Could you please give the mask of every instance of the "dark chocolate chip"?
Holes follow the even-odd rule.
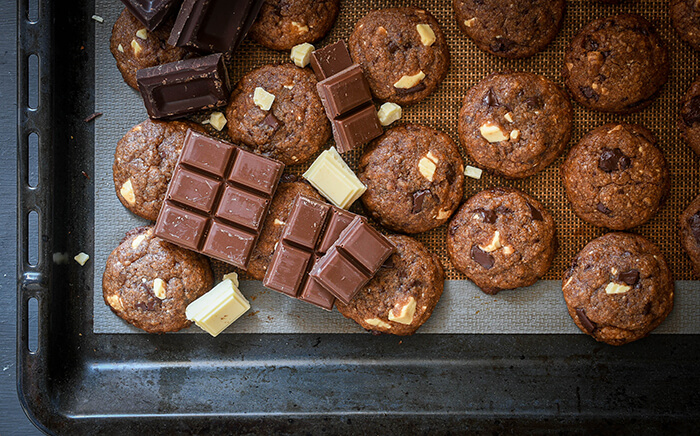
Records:
[[[451,185],[454,183],[456,176],[456,171],[453,165],[454,164],[449,164],[446,171],[446,179],[449,185]]]
[[[609,215],[613,212],[602,203],[598,203],[596,207],[598,211],[599,211],[604,214]]]
[[[689,218],[687,222],[692,233],[697,243],[700,244],[700,211],[699,211]]]
[[[513,211],[509,208],[505,206],[498,206],[495,210],[497,214],[502,215],[511,214],[512,212]]]
[[[269,112],[265,118],[263,120],[265,124],[269,126],[276,132],[279,128],[281,124],[280,123],[278,119],[274,116],[272,112]]]
[[[603,172],[609,173],[618,170],[624,170],[630,167],[631,163],[631,159],[622,152],[619,148],[611,149],[605,147],[602,152],[599,161],[598,166]]]
[[[594,51],[598,49],[600,45],[591,36],[587,36],[584,41],[583,44],[583,48],[587,51]]]
[[[454,236],[456,233],[459,227],[459,225],[457,224],[453,224],[453,225],[449,227],[449,231],[450,235]]]
[[[700,123],[700,96],[695,96],[687,103],[686,103],[682,110],[682,116],[684,121],[687,126],[691,127],[696,124]]]
[[[633,286],[638,282],[639,278],[639,271],[635,269],[633,269],[626,272],[620,273],[619,272],[618,279],[619,280],[626,284],[630,286]]]
[[[426,87],[425,83],[421,82],[416,85],[412,87],[407,89],[401,88],[396,88],[397,93],[400,94],[409,94],[418,92],[422,91],[426,89]]]
[[[538,96],[533,96],[535,97],[530,97],[525,100],[525,103],[532,109],[540,109],[543,107],[543,103],[542,99]]]
[[[652,305],[651,301],[650,301],[646,303],[644,309],[643,308],[643,313],[644,315],[648,315],[651,311]]]
[[[529,207],[531,214],[533,220],[538,221],[544,221],[543,216],[540,211],[528,202],[527,204]]]
[[[400,49],[399,45],[397,44],[392,40],[387,44],[387,47],[390,53],[393,54]]]
[[[598,95],[591,87],[587,86],[581,86],[579,87],[580,91],[586,99],[592,99],[596,101],[598,101],[599,97]]]
[[[279,181],[287,183],[294,182],[295,182],[299,180],[299,176],[294,174],[287,173],[283,173]]]
[[[474,213],[476,213],[480,215],[482,219],[482,221],[488,224],[492,224],[495,223],[498,217],[496,213],[494,211],[481,208],[474,210]]]
[[[475,244],[471,249],[471,258],[480,265],[487,270],[492,268],[494,264],[494,259],[492,255],[482,250],[479,246]]]
[[[623,171],[627,169],[631,166],[631,159],[627,156],[622,156],[619,161],[619,169]]]
[[[494,94],[492,89],[489,89],[487,93],[483,99],[483,103],[488,106],[491,107],[498,106],[499,104],[497,99]]]
[[[155,309],[156,303],[154,299],[149,297],[146,303],[142,302],[137,303],[135,306],[136,308],[147,311],[154,311]]]
[[[491,44],[490,49],[494,52],[507,52],[512,50],[516,46],[515,42],[509,39],[505,38],[499,38]]]
[[[394,268],[394,263],[393,256],[390,256],[381,266],[381,268],[387,268],[385,269]]]
[[[584,309],[580,308],[576,308],[576,313],[580,321],[584,327],[589,333],[593,333],[596,327],[594,323],[589,319],[585,313]]]
[[[427,196],[431,194],[430,190],[420,190],[413,193],[413,201],[412,211],[413,215],[422,211],[424,202]]]

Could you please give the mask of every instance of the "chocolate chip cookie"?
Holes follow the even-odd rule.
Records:
[[[167,20],[153,31],[148,31],[145,26],[132,15],[128,10],[124,9],[113,27],[110,42],[110,50],[114,57],[125,82],[134,89],[138,90],[136,75],[138,70],[184,59],[188,53],[185,49],[168,45],[167,42],[174,23],[174,16]]]
[[[563,292],[570,316],[580,329],[599,341],[614,345],[622,345],[645,337],[665,319],[673,308],[674,283],[664,258],[658,247],[643,237],[627,233],[610,233],[592,241],[580,252],[563,276]]]
[[[319,40],[331,29],[338,15],[340,0],[265,0],[256,20],[249,33],[252,38],[263,46],[276,50],[288,50],[296,45]]]
[[[253,249],[247,271],[250,276],[257,280],[262,280],[273,255],[276,246],[279,241],[286,222],[293,206],[295,197],[299,194],[322,202],[326,201],[308,184],[301,181],[296,181],[294,176],[284,175],[282,181],[278,186],[269,208],[267,216],[263,224],[257,244]],[[284,179],[292,179],[286,182]]]
[[[455,268],[463,273],[485,293],[493,295],[502,290],[528,286],[534,283],[547,272],[551,265],[557,249],[557,241],[554,221],[551,215],[538,200],[518,190],[506,188],[493,188],[479,193],[469,199],[464,203],[448,225],[446,241],[448,253]]]
[[[678,33],[681,38],[692,46],[696,50],[700,50],[700,3],[696,0],[671,0],[669,13],[671,18],[672,25]]]
[[[531,56],[542,50],[556,37],[562,24],[566,7],[566,0],[512,0],[508,1],[496,0],[454,0],[453,5],[456,19],[461,30],[483,51],[499,56],[509,58],[522,58]]]
[[[689,257],[693,266],[696,276],[700,276],[700,195],[693,200],[693,201],[684,211],[679,218],[680,235],[682,245]]]
[[[462,200],[464,179],[462,158],[457,147],[449,136],[441,132],[425,126],[408,124],[390,129],[367,148],[359,163],[358,176],[367,189],[361,198],[366,211],[384,226],[393,230],[406,233],[415,233],[427,231],[444,223],[452,214]]]
[[[154,236],[153,227],[142,227],[130,231],[108,258],[102,281],[104,301],[120,317],[131,324],[150,333],[158,333],[173,332],[189,326],[191,322],[186,319],[185,310],[189,304],[212,288],[213,277],[209,262],[205,257],[185,249],[177,247]]]
[[[555,84],[542,76],[527,72],[515,73],[504,72],[489,75],[466,93],[458,120],[459,137],[463,147],[477,164],[507,177],[520,178],[532,175],[542,170],[557,158],[570,140],[573,121],[573,109],[568,95]]]
[[[434,91],[446,76],[450,62],[449,49],[444,35],[436,19],[426,10],[408,7],[409,8],[391,8],[373,11],[358,21],[349,40],[349,48],[353,60],[361,65],[370,85],[373,95],[379,99],[405,105],[413,104],[425,98]]]
[[[678,125],[684,139],[689,146],[700,156],[700,77],[692,83],[680,104],[680,116],[678,121]]]
[[[331,127],[316,89],[317,80],[311,70],[299,68],[289,63],[264,66],[247,74],[239,81],[231,95],[226,112],[228,132],[233,142],[247,146],[257,153],[281,161],[286,165],[291,165],[306,162],[326,144],[331,135]],[[268,111],[256,103],[256,94],[269,93],[275,97]]]
[[[599,127],[588,133],[571,150],[561,168],[561,172],[568,199],[576,215],[591,224],[617,230],[629,229],[645,223],[659,210],[662,202],[669,190],[670,180],[665,158],[662,153],[656,146],[657,140],[651,131],[639,125],[610,123]]]
[[[134,127],[119,140],[115,151],[113,167],[113,178],[117,196],[123,205],[133,213],[147,220],[155,221],[157,217],[175,166],[180,156],[187,130],[191,129],[202,132],[203,128],[195,123],[175,121],[164,122],[149,119]]]
[[[562,75],[571,94],[582,106],[599,111],[618,113],[628,113],[640,110],[651,103],[667,80],[670,66],[668,52],[663,42],[649,22],[644,18],[635,14],[623,14],[592,21],[582,28],[572,40],[565,54]]]
[[[444,285],[444,270],[437,256],[429,252],[423,244],[407,236],[394,235],[387,237],[396,248],[396,252],[391,257],[381,268],[371,281],[354,296],[350,303],[346,305],[336,299],[336,307],[343,316],[353,320],[366,329],[374,332],[389,333],[397,335],[411,335],[428,320],[442,294]]]

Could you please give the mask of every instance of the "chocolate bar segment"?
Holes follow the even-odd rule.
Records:
[[[263,281],[264,286],[293,297],[297,296],[303,280],[304,280],[308,265],[313,255],[308,252],[287,244],[279,243],[274,254]]]
[[[340,40],[335,43],[318,50],[312,51],[310,62],[312,68],[318,80],[322,81],[349,67],[353,64],[352,60],[344,40]]]
[[[318,250],[321,253],[326,253],[339,237],[342,232],[352,221],[355,215],[349,212],[337,208],[333,210]]]
[[[344,231],[336,241],[335,246],[344,254],[349,258],[353,259],[363,267],[367,271],[371,273],[376,272],[391,254],[394,250],[393,246],[383,235],[373,228],[364,220],[357,216]]]
[[[317,83],[317,90],[321,99],[329,119],[335,119],[341,115],[349,112],[358,107],[372,101],[372,97],[368,82],[362,72],[362,68],[358,64],[354,64],[348,68],[322,81]]]
[[[337,148],[340,153],[344,153],[364,144],[381,135],[383,131],[378,119],[374,105],[368,105],[352,113],[331,121],[332,129]]]
[[[313,201],[306,197],[300,197],[297,201],[287,221],[290,225],[286,225],[283,231],[282,239],[287,242],[293,242],[309,250],[314,250],[318,240],[325,226],[326,219],[330,206],[319,202]]]
[[[258,237],[271,200],[284,167],[282,163],[252,154],[237,147],[189,130],[185,138],[182,153],[167,191],[164,203],[156,223],[155,234],[162,239],[245,269]]]
[[[215,54],[199,58],[188,59],[139,70],[137,74],[137,82],[150,118],[177,118],[201,110],[226,105],[230,93],[228,74],[221,54]]]
[[[131,14],[143,24],[149,31],[153,31],[157,26],[163,22],[165,18],[171,10],[180,0],[122,0],[122,1]]]

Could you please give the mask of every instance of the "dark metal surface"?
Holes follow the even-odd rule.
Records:
[[[93,253],[93,125],[82,121],[94,111],[93,6],[91,2],[43,1],[39,25],[21,24],[19,64],[30,51],[42,55],[41,109],[35,114],[20,109],[19,137],[32,128],[40,132],[40,189],[28,190],[24,185],[24,144],[20,140],[19,179],[19,229],[23,229],[27,209],[42,209],[41,264],[34,268],[24,264],[25,238],[19,233],[19,298],[18,383],[23,404],[38,425],[57,434],[113,434],[330,433],[409,434],[542,432],[639,434],[667,431],[692,434],[700,423],[700,336],[657,335],[620,348],[598,344],[582,335],[420,335],[409,338],[363,335],[222,335],[216,339],[203,335],[96,335],[92,333],[92,268],[51,263],[52,252]],[[30,295],[40,300],[39,351],[35,354],[27,353],[24,303]]]

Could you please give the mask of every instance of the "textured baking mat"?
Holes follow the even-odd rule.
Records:
[[[442,130],[457,140],[457,115],[464,92],[490,72],[505,70],[536,72],[561,84],[560,70],[564,49],[577,30],[592,19],[623,12],[639,12],[654,24],[671,50],[672,68],[669,82],[653,105],[638,114],[622,116],[595,113],[575,104],[575,121],[572,144],[579,140],[586,132],[605,122],[623,121],[643,124],[655,132],[669,164],[672,177],[671,193],[661,211],[648,224],[632,230],[656,242],[667,257],[676,282],[675,308],[669,317],[656,331],[660,333],[700,334],[700,282],[692,281],[691,267],[679,244],[676,227],[677,216],[699,191],[697,158],[682,141],[675,126],[678,101],[697,74],[700,56],[679,40],[670,25],[667,0],[643,0],[612,6],[586,0],[570,0],[564,25],[558,36],[543,52],[525,60],[504,60],[481,52],[457,28],[450,0],[424,2],[359,0],[342,2],[339,18],[330,34],[315,46],[320,47],[342,38],[347,40],[356,21],[372,9],[393,6],[419,5],[428,9],[439,21],[449,41],[452,63],[447,77],[438,90],[423,102],[405,109],[402,121],[420,123]],[[558,279],[571,260],[586,243],[606,232],[577,219],[568,206],[558,172],[563,156],[541,173],[522,181],[511,181],[487,174],[480,180],[466,179],[465,198],[489,187],[503,185],[519,188],[539,198],[555,216],[560,245],[554,264],[544,280],[529,288],[487,296],[453,269],[444,249],[445,226],[415,237],[441,256],[447,275],[445,291],[430,320],[420,329],[419,333],[578,333],[567,313]],[[103,302],[101,280],[107,257],[128,230],[148,223],[125,210],[115,195],[111,167],[116,143],[131,127],[145,120],[147,116],[139,95],[123,82],[109,51],[111,29],[123,6],[118,0],[97,0],[95,13],[104,18],[104,24],[96,23],[96,110],[105,114],[95,121],[95,251],[92,264],[94,268],[94,332],[99,333],[142,333],[113,314]],[[244,281],[241,289],[251,302],[251,311],[229,328],[227,332],[259,333],[360,333],[362,329],[335,311],[330,313],[263,288],[259,282]],[[246,41],[231,60],[230,69],[233,84],[248,71],[269,63],[288,61],[289,52],[275,52]],[[215,278],[233,269],[219,262],[214,262]],[[356,164],[359,151],[345,156],[352,167]],[[309,163],[289,169],[295,173],[303,172]],[[186,332],[200,332],[195,327]]]

